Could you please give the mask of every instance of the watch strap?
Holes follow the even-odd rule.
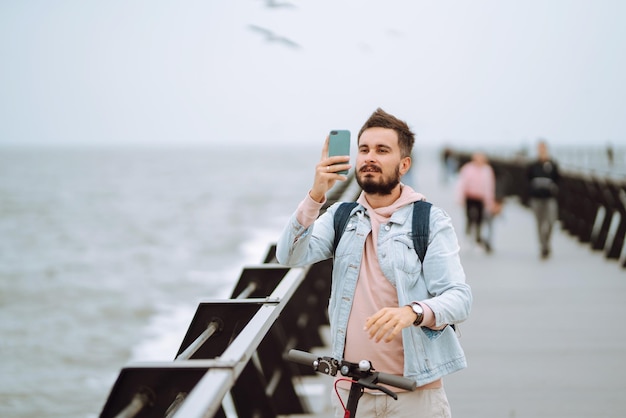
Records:
[[[424,319],[424,309],[422,305],[418,302],[413,302],[410,304],[406,306],[412,307],[411,308],[416,315],[417,316],[414,322],[413,323],[414,326],[420,326],[422,323]],[[415,309],[415,306],[419,306],[421,311],[421,312]]]

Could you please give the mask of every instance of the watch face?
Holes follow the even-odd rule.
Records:
[[[418,326],[420,326],[423,320],[424,315],[423,314],[424,311],[422,306],[417,303],[415,303],[411,305],[413,310],[416,314],[417,316],[414,322],[413,321],[413,325]]]

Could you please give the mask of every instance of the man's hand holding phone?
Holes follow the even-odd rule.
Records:
[[[346,180],[348,171],[351,167],[349,163],[350,159],[350,132],[346,130],[332,130],[325,141],[320,162],[317,164],[314,184],[310,192],[311,198],[319,202],[323,202],[326,194],[334,185],[337,180]]]

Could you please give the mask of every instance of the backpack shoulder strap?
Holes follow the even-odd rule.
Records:
[[[334,229],[335,233],[333,250],[333,254],[334,254],[344,231],[346,227],[350,214],[353,208],[357,207],[357,202],[344,202],[339,205],[334,215]]]
[[[429,234],[430,212],[432,205],[431,203],[424,201],[415,201],[413,207],[412,230],[412,237],[415,249],[420,260],[423,263],[426,253],[428,245]],[[457,329],[455,324],[450,324],[451,328],[456,332]]]
[[[429,233],[430,211],[432,204],[425,201],[416,201],[413,205],[412,232],[412,237],[414,244],[415,250],[421,262],[423,264],[428,245]]]

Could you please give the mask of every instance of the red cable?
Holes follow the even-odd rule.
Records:
[[[345,378],[339,378],[341,379],[337,379],[334,383],[334,387],[336,395],[340,402],[341,406],[344,411],[344,418],[350,418],[350,411],[346,409],[345,405],[339,394],[337,386],[338,382],[343,381],[349,382],[352,383],[357,383],[354,380]]]

